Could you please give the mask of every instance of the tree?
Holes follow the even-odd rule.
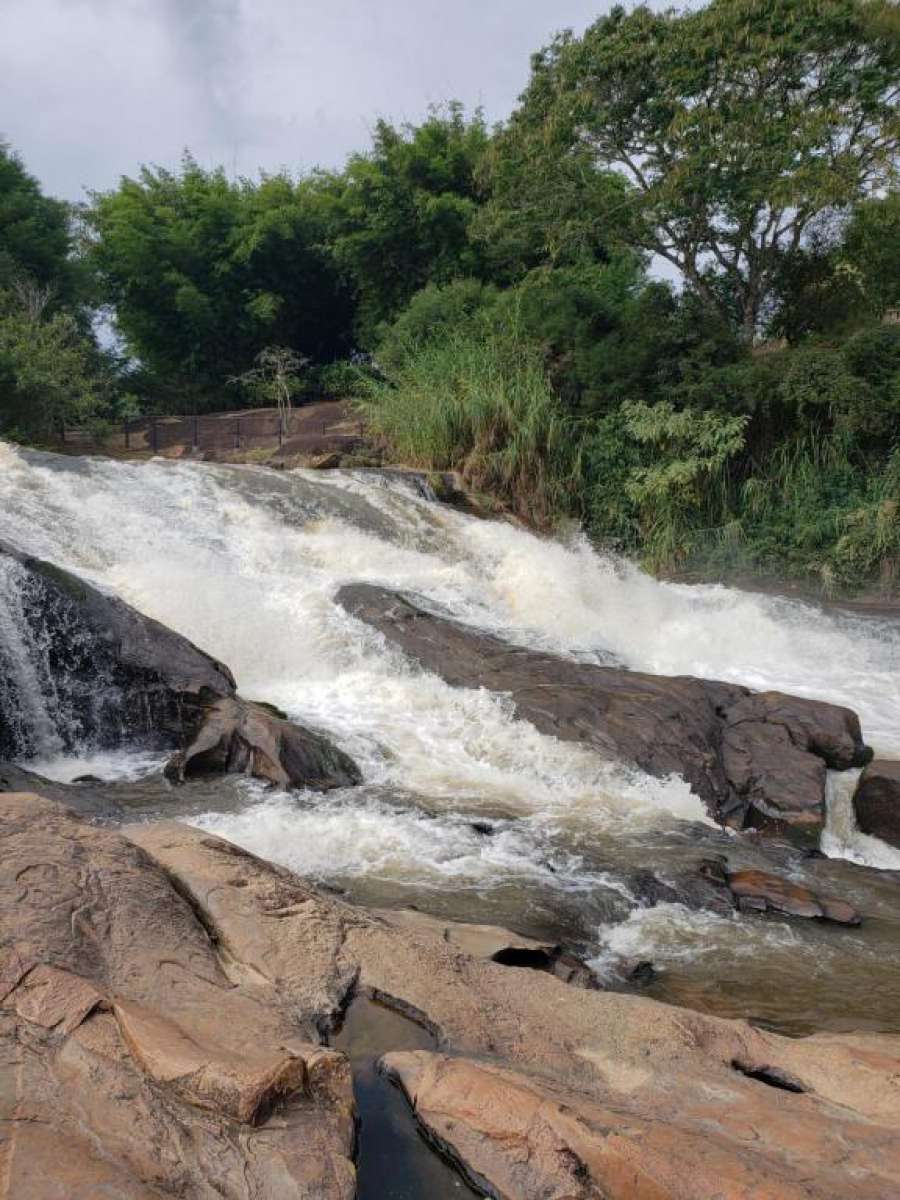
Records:
[[[628,13],[618,6],[578,38],[566,33],[536,57],[522,107],[541,136],[579,158],[588,150],[596,166],[619,171],[632,185],[627,229],[641,247],[673,264],[710,308],[737,320],[747,340],[754,338],[771,299],[780,259],[801,246],[805,234],[824,212],[842,209],[895,183],[900,132],[900,11],[886,0],[714,0],[700,11],[655,13],[644,5]]]
[[[432,109],[423,124],[396,127],[383,119],[376,124],[371,153],[352,155],[343,172],[319,175],[319,187],[331,203],[332,241],[335,256],[352,281],[358,294],[357,330],[363,344],[372,345],[378,324],[394,319],[416,291],[430,283],[442,284],[463,276],[479,276],[482,272],[482,250],[470,239],[469,230],[480,200],[477,170],[489,137],[480,111],[467,120],[461,105],[453,102],[444,110]]]
[[[254,367],[228,381],[246,388],[258,400],[262,400],[263,404],[277,407],[282,434],[286,428],[287,415],[291,409],[293,397],[301,387],[301,375],[310,360],[285,347],[271,346],[263,349],[256,357]]]
[[[348,349],[353,302],[326,247],[322,201],[316,188],[281,175],[231,181],[221,169],[206,171],[186,155],[179,172],[145,167],[136,180],[124,178],[116,191],[94,196],[88,219],[93,236],[89,254],[115,316],[116,325],[133,355],[176,393],[172,403],[222,406],[222,385],[243,370],[266,345],[280,344],[319,361],[330,361]]]
[[[72,257],[73,243],[69,207],[63,202],[44,195],[37,180],[27,172],[21,160],[4,141],[0,141],[0,288],[28,286],[53,290],[46,298],[59,305],[75,302],[79,291],[78,268]]]
[[[94,343],[83,332],[74,316],[66,311],[47,312],[45,307],[38,309],[23,302],[16,290],[0,291],[0,432],[3,436],[41,441],[54,440],[65,423],[84,423],[93,419],[101,408],[103,400]]]

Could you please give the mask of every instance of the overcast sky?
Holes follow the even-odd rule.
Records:
[[[527,80],[530,54],[566,26],[580,31],[609,6],[596,0],[0,0],[0,135],[9,140],[51,194],[82,199],[84,188],[108,188],[145,161],[174,166],[185,146],[206,166],[221,164],[238,173],[340,165],[351,150],[366,148],[373,119],[418,120],[429,103],[458,98],[470,107],[482,104],[490,121],[506,117]]]

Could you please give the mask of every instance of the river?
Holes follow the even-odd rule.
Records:
[[[245,697],[273,702],[297,720],[325,732],[361,764],[364,785],[328,795],[277,792],[243,779],[176,793],[159,776],[160,759],[140,746],[113,753],[86,744],[63,754],[40,646],[18,647],[19,666],[33,672],[32,769],[61,780],[87,772],[118,781],[143,815],[180,815],[365,903],[414,904],[444,916],[503,924],[575,945],[603,976],[622,958],[650,959],[661,973],[648,994],[710,1011],[747,1017],[792,1034],[817,1029],[900,1029],[900,853],[856,831],[849,801],[852,779],[834,777],[822,861],[779,850],[780,869],[854,902],[866,918],[860,930],[747,916],[721,917],[670,904],[644,909],[628,887],[635,869],[675,872],[687,849],[700,846],[750,865],[762,860],[752,841],[717,829],[682,779],[660,780],[603,760],[590,749],[546,737],[513,716],[504,697],[452,687],[413,666],[333,602],[342,583],[368,581],[417,593],[464,621],[521,643],[584,660],[667,674],[694,674],[848,704],[859,713],[867,741],[883,756],[900,758],[900,622],[887,618],[826,612],[816,605],[723,587],[658,582],[625,561],[596,553],[583,536],[551,541],[504,522],[479,520],[436,503],[416,477],[368,471],[277,472],[260,467],[83,459],[13,449],[0,443],[0,538],[82,575],[180,632],[230,666]],[[17,629],[15,579],[0,577],[0,625],[9,646]]]

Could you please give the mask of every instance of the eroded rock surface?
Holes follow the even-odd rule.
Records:
[[[0,822],[0,1194],[13,1200],[166,1196],[350,1200],[354,1192],[352,1102],[348,1067],[343,1057],[321,1046],[315,1022],[294,1011],[289,996],[260,974],[236,988],[204,923],[162,869],[120,834],[86,825],[48,799],[19,794],[3,796]]]
[[[606,756],[635,764],[654,775],[682,774],[719,822],[738,828],[752,826],[804,842],[815,842],[825,822],[825,767],[840,769],[861,765],[869,759],[856,714],[842,707],[773,692],[755,694],[737,685],[688,677],[666,677],[583,663],[517,646],[425,609],[403,594],[367,583],[343,586],[336,597],[346,610],[376,628],[414,659],[455,686],[482,687],[511,696],[517,714],[547,734],[587,744]]]
[[[434,1034],[436,1051],[388,1055],[386,1063],[411,1098],[419,1120],[493,1194],[520,1200],[551,1196],[613,1200],[692,1200],[861,1197],[881,1200],[900,1191],[900,1039],[884,1036],[820,1036],[796,1040],[634,996],[575,989],[546,971],[521,970],[492,960],[501,933],[355,908],[201,830],[171,822],[130,827],[123,835],[87,825],[44,798],[7,794],[0,809],[0,1175],[9,1200],[99,1196],[349,1200],[354,1190],[352,1105],[347,1060],[324,1044],[354,994],[368,995],[418,1021]]]
[[[877,837],[893,846],[900,848],[900,761],[876,760],[867,766],[859,779],[853,800],[857,824],[864,833]]]
[[[282,787],[308,787],[324,790],[355,785],[360,782],[360,772],[353,761],[324,737],[272,714],[263,707],[232,696],[216,701],[206,710],[199,729],[185,749],[176,753],[166,767],[167,777],[179,782],[197,775],[223,772],[248,774]]]
[[[821,1036],[791,1040],[749,1026],[663,1005],[645,998],[577,989],[543,971],[525,971],[489,960],[503,937],[496,929],[462,930],[417,914],[373,913],[351,907],[203,832],[167,823],[127,831],[167,870],[193,904],[202,907],[233,980],[269,978],[324,1028],[333,1023],[348,989],[365,992],[425,1025],[435,1036],[439,1052],[388,1056],[387,1065],[414,1101],[419,1120],[495,1194],[517,1200],[551,1196],[613,1200],[714,1200],[857,1197],[883,1200],[900,1190],[900,1039],[886,1036]]]

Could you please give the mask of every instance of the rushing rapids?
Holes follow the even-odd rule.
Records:
[[[16,689],[17,753],[31,769],[62,780],[86,774],[120,778],[129,803],[145,813],[178,813],[296,871],[347,890],[354,900],[420,905],[442,915],[501,923],[582,946],[602,975],[622,959],[649,958],[663,970],[652,994],[798,1031],[816,1028],[900,1028],[900,917],[895,898],[900,852],[855,830],[849,798],[853,772],[832,777],[829,819],[815,881],[854,902],[867,920],[853,933],[741,915],[691,911],[681,903],[642,904],[634,880],[643,870],[674,878],[688,850],[698,847],[741,865],[756,866],[757,848],[712,826],[701,802],[680,778],[658,779],[603,760],[584,746],[559,741],[516,719],[504,697],[453,687],[417,668],[334,602],[342,584],[368,582],[415,593],[471,626],[532,647],[584,661],[664,674],[690,674],[844,704],[858,712],[867,741],[884,757],[900,758],[900,626],[894,621],[824,612],[817,607],[721,587],[660,584],[628,564],[596,554],[582,538],[553,542],[504,523],[479,521],[435,503],[418,480],[367,472],[294,473],[158,461],[132,464],[22,452],[0,445],[0,539],[84,577],[186,636],[232,669],[243,697],[274,703],[294,720],[323,732],[361,766],[364,784],[328,794],[284,793],[244,779],[173,794],[153,771],[162,761],[143,746],[115,754],[79,736],[77,723],[53,682],[54,665],[23,619],[27,585],[12,566],[0,574],[0,685]],[[782,868],[797,875],[807,869],[798,856],[780,850]],[[883,871],[857,871],[847,860]]]

